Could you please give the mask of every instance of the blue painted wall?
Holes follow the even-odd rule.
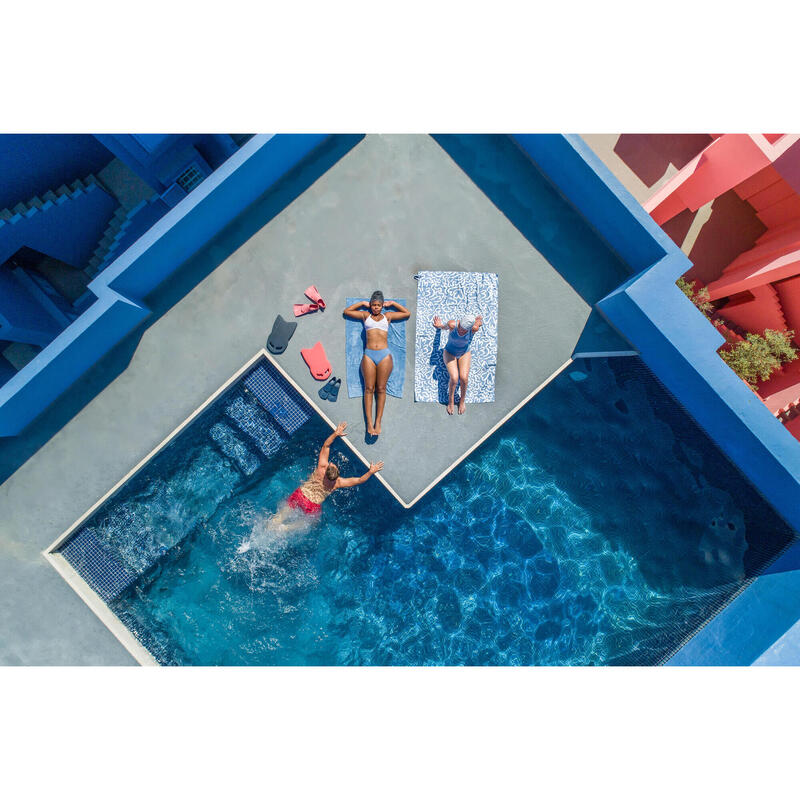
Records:
[[[46,191],[99,171],[115,157],[93,135],[31,134],[1,134],[0,139],[0,209],[14,206]]]
[[[95,279],[89,287],[99,298],[31,362],[0,388],[0,436],[17,435],[64,391],[151,313],[141,299],[181,267],[184,262],[328,138],[324,135],[280,135],[254,137]]]
[[[194,162],[206,176],[238,149],[228,134],[97,134],[97,140],[124,162],[159,194],[165,191],[181,171]]]
[[[37,299],[11,271],[5,268],[0,270],[0,339],[7,341],[27,343],[42,347],[47,346],[64,327],[63,323],[59,324],[43,307]]]

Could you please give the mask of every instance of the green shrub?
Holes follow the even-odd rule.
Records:
[[[714,309],[709,297],[708,289],[705,287],[695,291],[695,282],[689,282],[683,277],[681,277],[675,282],[678,287],[693,303],[705,316],[709,318]]]
[[[744,342],[736,343],[726,350],[721,350],[719,354],[726,363],[743,379],[752,387],[756,389],[758,381],[765,381],[786,362],[796,359],[798,354],[791,342],[794,335],[794,331],[778,331],[766,329],[763,335],[748,333]]]

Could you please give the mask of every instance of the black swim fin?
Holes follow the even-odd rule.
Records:
[[[275,320],[271,333],[267,341],[267,348],[270,353],[277,355],[282,354],[285,350],[297,326],[297,322],[287,322],[279,314]]]

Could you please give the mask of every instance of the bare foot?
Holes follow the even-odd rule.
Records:
[[[454,411],[454,404],[452,401],[448,403],[447,408],[447,412],[449,415],[453,415]]]
[[[462,398],[459,403],[458,408],[458,414],[462,416],[465,412],[465,399]]]
[[[381,434],[381,423],[377,421],[373,427],[373,435],[378,436]]]
[[[368,424],[366,429],[367,435],[371,436],[375,436],[376,434],[374,429],[373,426]]]

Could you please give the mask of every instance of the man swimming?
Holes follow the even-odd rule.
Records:
[[[317,466],[307,480],[291,494],[272,520],[273,525],[285,532],[307,525],[307,519],[300,519],[293,523],[284,523],[286,516],[294,509],[300,509],[305,516],[315,521],[320,518],[322,504],[332,492],[338,489],[356,486],[364,483],[374,474],[382,469],[383,462],[371,463],[369,469],[361,477],[344,478],[339,475],[338,467],[329,461],[330,447],[337,438],[346,435],[347,422],[342,422],[324,442],[318,458]]]

